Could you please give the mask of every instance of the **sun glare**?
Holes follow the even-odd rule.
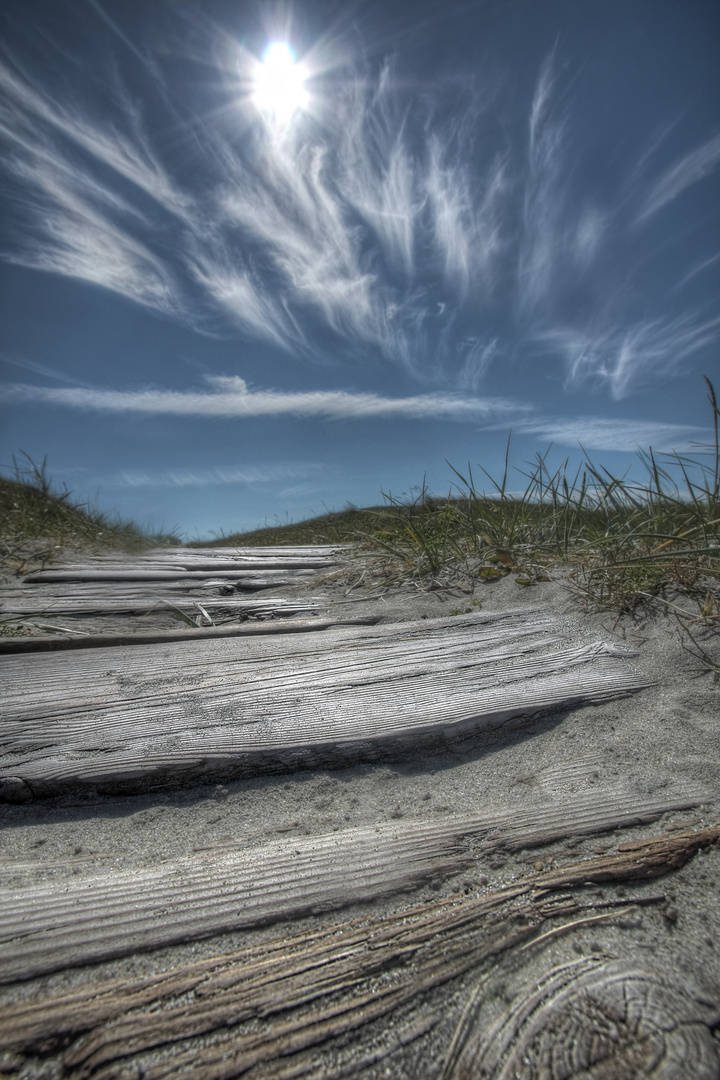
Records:
[[[295,63],[292,49],[285,43],[277,42],[270,45],[264,55],[262,64],[257,73],[253,97],[256,104],[262,111],[270,114],[278,121],[287,123],[297,110],[307,105],[308,95],[301,70]]]

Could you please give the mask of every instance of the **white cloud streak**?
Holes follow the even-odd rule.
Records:
[[[249,390],[243,379],[223,376],[208,379],[212,387],[210,391],[176,391],[152,389],[131,391],[41,387],[24,384],[11,384],[0,388],[0,399],[10,403],[42,404],[100,412],[203,417],[247,418],[286,415],[308,418],[344,419],[391,418],[475,421],[515,415],[528,409],[506,399],[461,397],[449,394],[427,394],[401,398],[389,398],[370,393],[352,393],[344,391],[283,392],[268,390]]]
[[[458,380],[461,388],[477,392],[483,381],[486,373],[492,364],[498,357],[500,351],[497,338],[486,341],[473,336],[469,336],[460,342],[460,350],[464,351],[464,359],[458,375]]]
[[[86,180],[65,170],[42,167],[39,162],[16,163],[15,174],[34,186],[36,196],[35,211],[45,210],[44,235],[26,241],[21,251],[12,257],[12,261],[20,265],[77,278],[99,285],[165,314],[178,315],[182,309],[170,271],[164,262],[128,231],[116,225],[91,202],[92,196]],[[107,202],[107,192],[99,191],[98,197]]]
[[[441,139],[432,135],[428,145],[428,167],[425,185],[431,215],[433,243],[442,260],[443,277],[447,288],[461,298],[468,296],[472,283],[491,293],[496,274],[507,245],[504,235],[506,212],[504,201],[510,187],[508,161],[500,157],[493,158],[481,182],[471,176],[468,169],[459,163]]]
[[[537,84],[530,116],[527,179],[524,195],[522,234],[519,251],[518,272],[519,302],[522,313],[530,315],[553,286],[557,259],[561,253],[560,225],[565,197],[563,170],[566,163],[563,145],[566,125],[563,118],[552,113],[555,81],[554,56],[550,55],[544,62]]]
[[[27,81],[21,78],[7,65],[0,62],[0,85],[6,96],[3,111],[7,134],[19,141],[19,134],[24,132],[32,137],[39,128],[67,138],[91,157],[132,183],[148,197],[165,208],[183,216],[187,206],[185,198],[174,185],[150,148],[147,138],[142,130],[140,114],[130,97],[125,95],[121,103],[124,121],[128,130],[124,133],[111,124],[91,120],[84,108],[60,103],[49,94],[38,91]]]
[[[408,147],[403,119],[392,115],[391,69],[386,66],[381,75],[377,91],[369,102],[361,87],[356,84],[349,102],[341,135],[342,149],[339,155],[344,197],[374,234],[391,265],[403,271],[408,278],[414,274],[416,234],[424,199],[419,180],[418,164],[413,158]]]
[[[578,282],[597,274],[597,261],[602,252],[611,223],[612,213],[599,207],[586,193],[575,190],[577,161],[570,146],[571,134],[567,108],[560,108],[556,102],[558,78],[555,56],[552,52],[546,59],[539,74],[530,115],[526,174],[523,189],[522,219],[517,250],[517,304],[519,315],[527,324],[543,322],[551,312],[565,305],[577,288]]]
[[[688,271],[673,287],[671,291],[676,293],[690,281],[697,276],[716,264],[720,258],[720,252],[713,255],[694,264]]]
[[[306,361],[397,364],[427,384],[477,392],[491,369],[541,339],[552,361],[564,364],[568,385],[595,384],[622,398],[649,377],[672,375],[683,361],[707,348],[717,337],[717,322],[680,309],[668,313],[642,299],[640,317],[625,304],[628,260],[642,230],[634,229],[714,170],[720,161],[720,136],[713,137],[649,180],[649,162],[657,146],[638,161],[614,205],[603,205],[582,175],[579,143],[554,52],[541,67],[528,115],[525,146],[485,142],[479,87],[456,83],[422,95],[405,93],[388,64],[374,82],[357,69],[336,84],[323,114],[280,128],[236,110],[247,131],[241,140],[211,117],[183,128],[157,58],[146,60],[110,19],[110,24],[140,60],[157,111],[172,107],[174,130],[187,155],[181,167],[160,152],[137,102],[112,73],[103,89],[104,115],[97,104],[99,87],[90,81],[54,90],[17,63],[0,61],[0,134],[9,148],[4,167],[14,181],[15,236],[3,257],[18,264],[92,283],[199,330],[225,333],[229,327]],[[696,268],[678,266],[679,289],[712,261],[696,257]],[[235,404],[241,409],[264,408],[262,394],[253,392]],[[360,404],[353,400],[331,407],[352,416]],[[386,399],[378,398],[365,406],[379,416]],[[430,409],[430,394],[411,399]],[[325,408],[295,401],[296,409]]]
[[[324,471],[323,467],[313,463],[293,463],[279,462],[260,466],[226,467],[218,467],[210,469],[143,471],[124,470],[109,480],[108,486],[127,488],[156,487],[198,487],[225,485],[237,485],[248,486],[296,479],[300,480],[316,476]]]

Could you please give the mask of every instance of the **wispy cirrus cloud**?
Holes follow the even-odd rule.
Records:
[[[720,165],[720,135],[716,135],[708,141],[679,158],[656,179],[644,196],[637,219],[637,223],[642,223],[680,195],[685,190],[707,176]]]
[[[693,450],[697,441],[708,436],[709,432],[696,426],[629,419],[612,419],[589,416],[582,416],[571,419],[535,418],[527,420],[521,419],[513,425],[513,431],[518,434],[532,434],[545,441],[576,449],[579,445],[588,450],[630,452],[651,447],[660,452],[683,451]]]
[[[119,225],[93,201],[93,193],[83,177],[74,176],[67,170],[48,168],[36,163],[23,163],[16,166],[16,176],[35,186],[34,213],[45,212],[43,233],[24,240],[20,250],[10,257],[16,264],[83,280],[111,290],[131,300],[168,315],[179,316],[184,309],[168,265],[131,232]],[[97,193],[98,199],[107,202],[107,193],[101,190]]]
[[[489,161],[484,175],[478,178],[460,164],[450,148],[434,135],[428,143],[429,160],[425,185],[430,213],[432,242],[442,261],[443,280],[448,292],[465,299],[473,283],[489,294],[493,294],[509,243],[507,235],[507,196],[512,186],[508,156],[497,155]]]
[[[497,337],[487,341],[474,336],[469,336],[460,341],[460,349],[464,351],[463,362],[458,375],[458,381],[461,388],[477,392],[484,380],[486,373],[499,354],[500,350]]]
[[[224,417],[243,418],[284,415],[333,419],[394,418],[475,421],[521,414],[531,408],[509,400],[496,398],[475,398],[450,394],[427,394],[398,398],[388,398],[376,394],[339,391],[286,392],[249,389],[242,378],[234,376],[209,377],[210,391],[122,390],[31,386],[27,384],[10,384],[0,387],[0,400],[58,406],[100,412],[203,417]]]
[[[85,100],[82,105],[60,100],[48,90],[42,90],[4,62],[0,62],[0,85],[5,95],[5,103],[1,115],[3,132],[16,146],[42,152],[44,141],[48,152],[53,152],[47,142],[49,135],[63,136],[93,159],[136,186],[151,200],[159,204],[165,209],[184,216],[187,208],[186,198],[173,183],[155,155],[143,130],[140,111],[128,94],[123,93],[120,102],[124,132],[106,119],[92,119]]]
[[[708,319],[696,312],[675,318],[660,318],[627,325],[620,321],[593,328],[556,327],[540,332],[538,339],[564,355],[569,385],[578,385],[594,381],[608,386],[613,397],[619,399],[625,396],[631,383],[638,384],[679,370],[693,354],[713,344],[720,335],[720,317]]]
[[[59,104],[49,93],[41,93],[0,59],[0,88],[6,93],[0,112],[0,135],[10,147],[4,167],[17,183],[12,197],[16,210],[13,232],[15,243],[4,252],[6,260],[31,268],[88,281],[169,316],[181,317],[187,305],[179,294],[169,261],[145,242],[145,235],[154,231],[147,211],[151,201],[175,216],[183,217],[188,207],[150,151],[141,129],[137,112],[128,98],[123,115],[129,131],[123,135],[111,124],[92,121],[78,105]],[[139,206],[131,189],[144,198],[145,206]]]
[[[671,292],[677,292],[690,281],[697,276],[716,264],[720,259],[720,252],[718,252],[707,258],[701,260],[690,266],[686,274],[672,287]]]
[[[717,337],[717,322],[680,307],[667,311],[666,295],[700,275],[684,262],[663,291],[631,293],[628,265],[649,255],[636,247],[653,234],[659,210],[714,170],[720,160],[720,135],[686,151],[660,174],[649,171],[659,143],[628,167],[603,202],[582,164],[584,147],[556,49],[543,61],[527,109],[522,142],[514,132],[491,138],[488,101],[502,118],[502,93],[483,74],[409,94],[387,63],[376,77],[349,63],[320,113],[283,128],[245,112],[230,81],[226,95],[245,131],[241,138],[211,113],[199,123],[187,103],[173,97],[160,58],[145,55],[111,22],[142,67],[153,108],[145,114],[114,71],[101,86],[89,73],[70,88],[7,57],[0,61],[0,134],[9,148],[4,167],[14,182],[15,225],[3,257],[24,266],[93,283],[203,332],[237,332],[307,361],[396,364],[428,385],[475,392],[501,363],[533,363],[538,339],[545,343],[544,363],[564,366],[569,386],[586,382],[622,398],[650,376],[672,376],[681,362],[705,349]],[[175,144],[171,152],[158,134],[171,110]],[[710,265],[708,253],[693,265]]]
[[[529,119],[528,156],[518,259],[518,298],[521,311],[527,314],[532,312],[545,294],[552,289],[557,260],[560,254],[560,224],[566,199],[564,169],[566,158],[563,145],[567,120],[556,112],[554,100],[555,75],[555,57],[551,54],[545,60],[537,81]]]
[[[347,103],[343,127],[340,133],[341,145],[338,161],[344,198],[375,236],[388,262],[409,277],[415,273],[417,233],[425,197],[419,177],[415,155],[411,152],[406,127],[406,116],[398,115],[398,106],[393,107],[390,68],[386,65],[381,73],[376,91],[369,96],[366,88],[357,82],[353,87]]]

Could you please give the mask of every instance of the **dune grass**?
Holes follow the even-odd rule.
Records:
[[[27,455],[21,452],[19,460],[13,457],[14,477],[0,477],[0,567],[18,573],[25,572],[27,567],[45,564],[58,552],[66,548],[105,550],[110,549],[131,552],[141,550],[151,545],[180,542],[177,537],[148,534],[132,522],[123,521],[117,516],[104,513],[88,504],[72,502],[72,492],[66,488],[59,492],[54,490],[48,474],[46,459],[39,466]]]
[[[510,439],[507,447],[503,477],[498,480],[481,468],[485,486],[481,489],[470,465],[463,472],[451,466],[457,480],[446,497],[431,496],[424,482],[415,498],[406,501],[384,493],[385,505],[363,509],[352,507],[295,524],[279,525],[215,538],[212,545],[279,544],[359,542],[395,561],[419,580],[427,582],[453,565],[485,580],[515,572],[519,585],[541,581],[550,567],[567,564],[579,588],[596,602],[630,611],[649,593],[656,594],[666,585],[675,584],[686,590],[702,589],[703,577],[717,573],[720,556],[720,411],[713,385],[706,379],[714,426],[714,442],[692,456],[638,451],[643,479],[617,477],[586,455],[583,464],[571,475],[566,461],[553,471],[548,466],[549,448],[525,469],[514,469],[523,479],[524,489],[518,496],[516,481],[511,482]]]
[[[577,580],[592,598],[628,608],[647,590],[656,591],[665,583],[675,582],[687,588],[697,583],[705,571],[717,572],[720,555],[720,448],[718,442],[718,407],[713,386],[708,382],[715,432],[714,444],[708,448],[709,462],[702,460],[702,451],[693,457],[676,453],[659,455],[650,450],[637,454],[646,479],[636,480],[615,476],[587,456],[582,466],[570,477],[567,461],[552,473],[547,466],[548,451],[536,457],[528,472],[519,470],[527,483],[521,495],[509,494],[509,441],[502,481],[485,474],[492,488],[490,494],[479,491],[471,469],[453,470],[458,480],[446,499],[430,498],[423,484],[419,498],[408,507],[386,496],[399,514],[392,524],[385,524],[373,534],[373,541],[394,557],[400,558],[420,576],[436,574],[451,561],[470,560],[491,564],[497,573],[518,571],[529,583],[550,564],[571,563]]]
[[[553,471],[548,465],[549,448],[525,469],[511,468],[509,439],[503,476],[498,480],[482,469],[482,488],[470,466],[461,471],[452,467],[456,480],[445,498],[430,495],[424,482],[415,498],[402,500],[385,493],[385,505],[361,510],[353,507],[296,524],[281,525],[216,539],[215,544],[281,544],[354,542],[384,558],[388,571],[406,579],[410,577],[422,588],[438,588],[453,582],[496,579],[511,574],[519,586],[532,587],[560,568],[589,606],[629,615],[648,608],[661,608],[681,621],[687,641],[695,641],[693,628],[720,630],[720,412],[713,383],[705,379],[715,432],[713,442],[691,455],[677,453],[659,454],[650,449],[638,452],[641,479],[617,476],[585,454],[583,465],[571,474],[567,460]],[[524,487],[519,496],[513,472],[521,476]],[[697,656],[707,658],[703,648],[697,643]]]
[[[720,629],[720,444],[718,428],[720,413],[714,386],[706,379],[715,440],[692,456],[675,453],[659,455],[650,450],[638,452],[643,479],[619,478],[589,458],[570,476],[567,461],[552,472],[547,465],[549,451],[539,455],[527,470],[519,470],[526,485],[521,495],[510,494],[509,441],[503,478],[498,481],[482,470],[491,492],[480,491],[470,466],[462,472],[453,468],[457,481],[446,499],[430,498],[424,484],[416,501],[405,505],[386,496],[398,516],[382,524],[369,538],[371,543],[402,564],[420,581],[447,580],[448,568],[472,578],[489,579],[513,574],[518,585],[528,587],[547,579],[551,572],[562,566],[579,594],[592,606],[624,614],[659,606],[681,621],[686,640],[694,643],[696,655],[708,660],[691,628]]]
[[[264,526],[254,530],[218,535],[209,540],[190,541],[187,547],[263,546],[320,544],[343,544],[364,541],[378,527],[378,522],[388,514],[388,508],[383,506],[360,508],[350,505],[343,510],[327,513],[295,523],[290,522]]]

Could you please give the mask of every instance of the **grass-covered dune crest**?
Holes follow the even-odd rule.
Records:
[[[73,502],[71,491],[66,488],[58,492],[49,477],[46,458],[39,465],[21,450],[12,462],[12,476],[0,476],[0,560],[4,567],[21,571],[29,559],[35,564],[46,561],[65,548],[110,549],[134,553],[148,547],[170,543],[178,544],[182,541],[175,535],[151,534],[131,521],[123,521],[119,516],[106,513],[89,504]]]

